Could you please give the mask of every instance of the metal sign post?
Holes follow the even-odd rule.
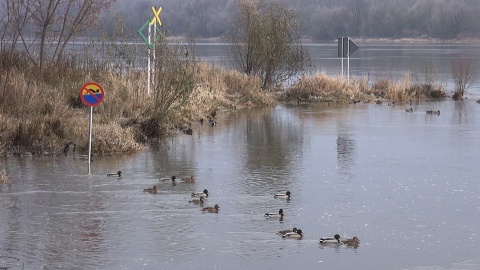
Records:
[[[343,61],[344,63],[343,59],[344,55],[343,50],[344,46],[343,45],[344,38],[338,38],[338,57],[342,58],[341,59],[341,73],[342,77],[344,76],[343,67]]]
[[[341,66],[342,76],[344,76],[343,69],[343,58],[347,56],[347,76],[349,82],[350,69],[349,71],[350,65],[349,66],[350,59],[350,55],[352,54],[359,48],[357,44],[354,43],[351,39],[346,37],[341,37],[343,38],[338,38],[338,57],[341,57]]]
[[[151,28],[153,24],[153,40],[157,39],[156,38],[157,32],[157,22],[159,26],[162,26],[162,23],[160,19],[159,15],[162,10],[162,7],[159,7],[158,10],[154,9],[156,8],[152,6],[152,9],[154,17],[153,18],[150,23],[150,28]],[[155,67],[155,56],[156,58],[155,51],[155,45],[154,43],[153,50],[153,57],[154,69]],[[151,82],[153,86],[155,83],[155,77],[153,76]]]
[[[162,23],[160,19],[159,15],[162,10],[161,6],[157,9],[154,7],[152,7],[153,15],[154,15],[152,19],[148,19],[141,28],[137,31],[144,41],[148,47],[148,51],[147,84],[147,96],[150,96],[150,87],[154,84],[154,80],[151,75],[152,70],[151,65],[151,60],[153,57],[153,66],[155,63],[155,49],[154,42],[156,38],[157,31],[161,33],[160,30],[158,30],[157,25],[162,26]],[[146,27],[148,27],[148,38],[146,38],[143,32]],[[152,25],[153,27],[153,44],[152,41]],[[153,53],[152,50],[152,45],[153,47]]]
[[[147,79],[147,96],[150,96],[151,80],[151,46],[149,46],[148,53]],[[151,44],[151,24],[149,24],[148,31],[148,43]]]
[[[91,170],[91,158],[92,154],[91,153],[93,125],[93,107],[98,105],[104,100],[105,93],[101,85],[94,82],[90,82],[83,85],[80,91],[80,97],[82,101],[86,106],[90,106],[89,130],[89,136],[88,159],[88,173],[90,176]]]
[[[350,75],[350,53],[348,53],[347,56],[347,71],[348,69],[347,78],[348,83],[350,80],[349,81]],[[350,42],[348,42],[348,52],[350,52]]]
[[[89,125],[89,139],[88,156],[88,173],[90,176],[91,170],[91,156],[92,142],[92,138],[93,120],[93,106],[90,106],[90,110]]]

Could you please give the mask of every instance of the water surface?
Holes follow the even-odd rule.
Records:
[[[215,127],[195,123],[193,136],[181,134],[155,145],[136,155],[95,157],[90,176],[86,162],[70,156],[23,157],[9,156],[0,158],[1,167],[5,169],[12,183],[0,187],[0,266],[15,269],[252,269],[370,269],[480,269],[480,195],[478,152],[480,145],[480,105],[472,101],[455,102],[450,100],[439,102],[420,102],[408,106],[414,109],[413,113],[406,113],[407,106],[393,106],[371,104],[290,106],[244,111],[221,115]],[[337,233],[344,237],[356,236],[362,241],[358,248],[319,245],[318,239],[323,236],[332,236]],[[220,213],[203,213],[199,206],[189,204],[190,192],[208,189],[210,194],[205,206],[220,205]],[[305,233],[303,240],[283,239],[275,232],[293,227],[301,228]],[[175,185],[160,183],[157,179],[172,175],[179,177],[195,176],[196,184],[179,183]],[[277,212],[281,207],[285,213],[284,220],[268,220],[262,215],[266,212]],[[291,201],[274,199],[273,194],[289,190],[292,194]],[[157,184],[158,194],[146,194],[143,189]],[[122,178],[106,177],[107,172],[123,171]],[[441,115],[426,115],[425,110],[441,110]]]

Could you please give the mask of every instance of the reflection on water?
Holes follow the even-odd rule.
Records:
[[[352,264],[361,269],[410,269],[480,269],[478,225],[480,218],[478,151],[480,131],[480,106],[473,101],[449,102],[417,102],[412,105],[414,113],[405,113],[405,106],[385,106],[372,104],[288,106],[237,112],[221,117],[215,127],[196,125],[192,136],[182,134],[165,140],[136,155],[96,157],[91,175],[87,175],[87,162],[69,156],[29,157],[8,156],[1,158],[0,169],[5,168],[12,183],[0,187],[0,268],[23,269],[272,269],[302,268],[351,269]],[[346,237],[358,236],[362,242],[357,249],[342,246],[326,247],[319,244],[319,237],[337,234]],[[209,195],[203,206],[220,205],[219,214],[201,211],[202,206],[189,203],[191,192],[208,189]],[[301,228],[305,234],[302,240],[284,239],[276,232],[294,227]],[[168,183],[158,181],[173,175],[179,178],[195,175],[194,183]],[[282,220],[265,218],[263,213],[276,212],[281,208],[285,215]],[[288,191],[293,195],[290,200],[275,199],[272,195]],[[158,194],[144,194],[143,189],[157,184]],[[122,177],[105,177],[108,172],[122,170]],[[426,115],[426,110],[441,110],[441,115]]]
[[[338,162],[339,172],[348,173],[350,168],[355,164],[354,156],[355,152],[355,141],[351,138],[351,134],[348,129],[350,124],[344,123],[339,123],[338,128],[337,126],[338,131],[337,140],[337,158]]]

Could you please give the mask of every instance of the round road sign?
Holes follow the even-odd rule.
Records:
[[[89,82],[85,84],[81,87],[80,93],[80,97],[83,103],[87,106],[96,106],[100,104],[103,100],[105,95],[105,93],[101,85],[97,83],[93,82]]]

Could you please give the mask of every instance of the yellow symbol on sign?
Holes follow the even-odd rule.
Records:
[[[162,25],[162,23],[159,17],[160,12],[162,11],[162,7],[159,7],[158,12],[157,11],[155,8],[155,7],[152,6],[152,10],[154,14],[154,18],[151,20],[150,25],[153,25],[157,20],[160,26]]]
[[[91,85],[87,86],[90,88],[85,88],[84,87],[83,92],[82,94],[84,95],[97,94],[101,94],[101,91],[99,87],[97,86]]]

